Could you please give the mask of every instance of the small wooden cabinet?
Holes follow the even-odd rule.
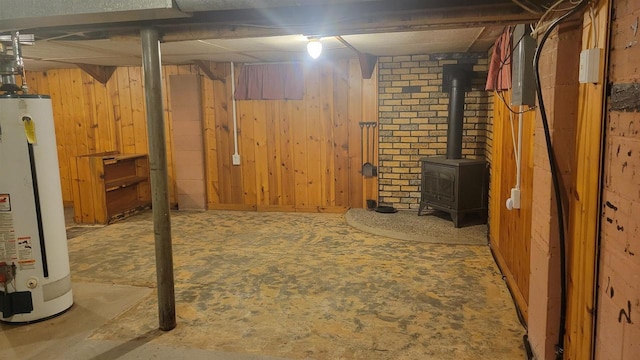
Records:
[[[71,170],[72,177],[74,212],[74,219],[76,223],[87,224],[108,224],[141,210],[151,206],[151,201],[149,175],[149,163],[147,154],[122,155],[115,152],[81,155],[76,158]]]

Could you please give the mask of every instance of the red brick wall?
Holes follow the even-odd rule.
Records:
[[[487,151],[492,101],[492,93],[484,91],[487,67],[487,54],[439,54],[404,56],[379,57],[379,203],[386,205],[391,205],[399,209],[418,209],[420,197],[420,158],[428,156],[445,155],[446,149],[448,94],[442,91],[442,72],[444,64],[472,63],[475,74],[472,91],[466,92],[463,131],[463,157],[476,158],[485,158]]]
[[[632,110],[612,109],[613,94],[609,99],[610,107],[606,124],[602,218],[601,225],[600,270],[598,285],[598,300],[596,318],[596,359],[640,359],[640,110]],[[636,31],[640,14],[640,0],[613,0],[614,14],[612,28],[609,70],[609,81],[613,88],[640,82],[640,35]]]

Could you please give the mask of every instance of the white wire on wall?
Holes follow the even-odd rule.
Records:
[[[233,158],[239,157],[238,148],[238,140],[237,117],[236,103],[235,94],[235,81],[234,61],[230,62],[231,72],[231,84],[232,110],[233,124],[234,146],[234,151]]]
[[[559,0],[549,7],[545,13],[541,17],[533,28],[531,35],[532,37],[537,39],[540,35],[544,33],[555,20],[561,16],[554,16],[560,13],[566,13],[572,10],[576,7],[579,2],[576,2],[572,0]],[[558,9],[559,6],[564,3],[568,3],[572,5],[566,8]]]

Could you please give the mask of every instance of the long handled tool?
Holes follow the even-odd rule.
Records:
[[[363,122],[359,122],[359,125],[361,129],[361,138],[360,136],[361,144],[361,158],[363,162],[362,171],[363,175],[364,173],[364,164],[366,161],[364,157],[365,156],[364,137],[364,131],[365,123]]]
[[[363,176],[368,177],[373,177],[374,167],[372,163],[371,165],[370,158],[370,146],[369,135],[371,126],[371,122],[365,122],[360,124],[361,127],[366,126],[366,158],[363,159],[364,163],[362,167],[362,172]]]

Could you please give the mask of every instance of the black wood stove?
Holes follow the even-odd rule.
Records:
[[[445,65],[443,72],[443,91],[448,91],[450,95],[449,104],[448,124],[446,157],[426,157],[421,159],[421,200],[418,215],[427,207],[449,213],[456,228],[460,226],[465,215],[471,213],[478,213],[486,223],[488,196],[488,171],[485,160],[462,159],[462,138],[464,107],[464,92],[469,90],[472,71],[470,66],[462,65]]]

